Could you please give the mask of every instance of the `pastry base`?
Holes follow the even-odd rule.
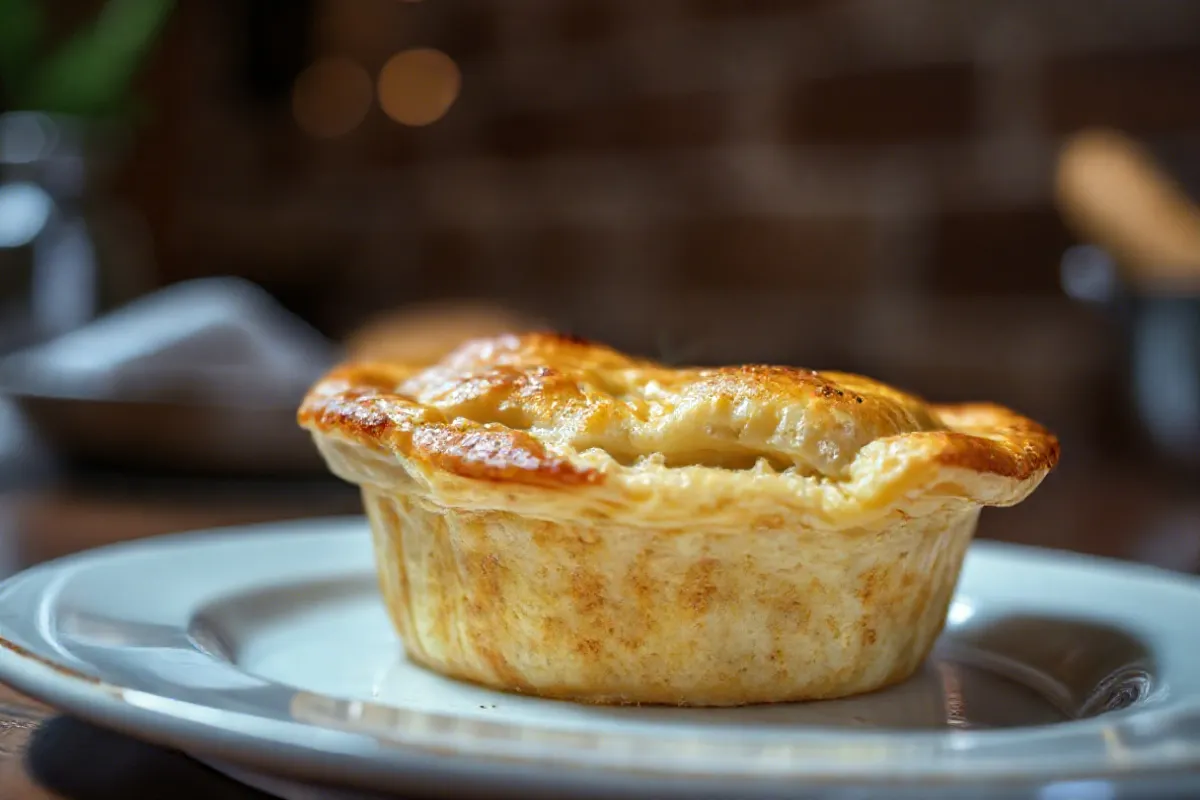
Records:
[[[380,587],[387,609],[411,659],[441,674],[511,692],[592,703],[724,706],[836,698],[868,692],[908,679],[927,656],[942,629],[966,550],[977,525],[979,506],[950,501],[916,518],[898,512],[882,526],[821,531],[790,525],[744,531],[704,530],[703,523],[684,529],[639,528],[599,521],[564,525],[503,512],[470,512],[439,507],[410,495],[365,488],[362,493],[373,533]]]

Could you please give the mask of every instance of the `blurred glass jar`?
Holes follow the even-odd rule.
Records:
[[[1068,248],[1061,263],[1061,285],[1068,296],[1103,310],[1121,330],[1125,343],[1123,372],[1134,417],[1155,452],[1188,470],[1186,480],[1193,480],[1200,471],[1200,290],[1177,288],[1156,291],[1123,279],[1116,259],[1105,249],[1087,244]]]
[[[78,328],[106,310],[150,289],[152,282],[150,239],[143,220],[110,192],[112,176],[125,151],[125,132],[118,127],[79,118],[35,112],[0,113],[0,354]]]

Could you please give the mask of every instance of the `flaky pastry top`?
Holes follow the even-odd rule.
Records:
[[[397,483],[447,504],[528,510],[532,502],[564,512],[573,502],[604,516],[634,504],[642,514],[680,504],[714,502],[724,494],[763,501],[764,514],[799,510],[820,521],[885,514],[931,499],[1006,505],[1022,500],[1058,461],[1059,442],[1041,426],[1007,409],[992,404],[935,405],[871,379],[846,373],[763,365],[678,369],[631,357],[600,344],[553,334],[522,334],[468,341],[432,367],[360,362],[339,366],[310,390],[299,411],[299,423],[313,432],[334,469],[357,482]]]

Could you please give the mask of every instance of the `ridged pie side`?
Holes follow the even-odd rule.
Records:
[[[717,706],[835,698],[869,691],[907,679],[927,656],[941,630],[979,514],[978,506],[955,501],[918,518],[899,516],[884,534],[877,528],[822,531],[790,526],[737,533],[705,530],[701,523],[686,529],[639,528],[605,523],[540,521],[506,512],[470,512],[439,507],[412,495],[364,487],[363,496],[373,532],[380,585],[386,606],[411,658],[444,674],[503,690],[589,702]]]

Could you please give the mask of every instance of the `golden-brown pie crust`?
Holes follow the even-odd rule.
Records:
[[[833,697],[870,690],[906,678],[923,661],[940,630],[981,506],[1017,504],[1035,489],[1060,456],[1056,437],[1019,414],[991,404],[935,405],[858,375],[769,366],[674,370],[582,340],[549,334],[525,334],[470,341],[433,366],[378,363],[344,364],[313,387],[298,412],[334,473],[361,486],[373,532],[383,597],[412,658],[444,673],[508,690],[593,701],[721,705]]]

